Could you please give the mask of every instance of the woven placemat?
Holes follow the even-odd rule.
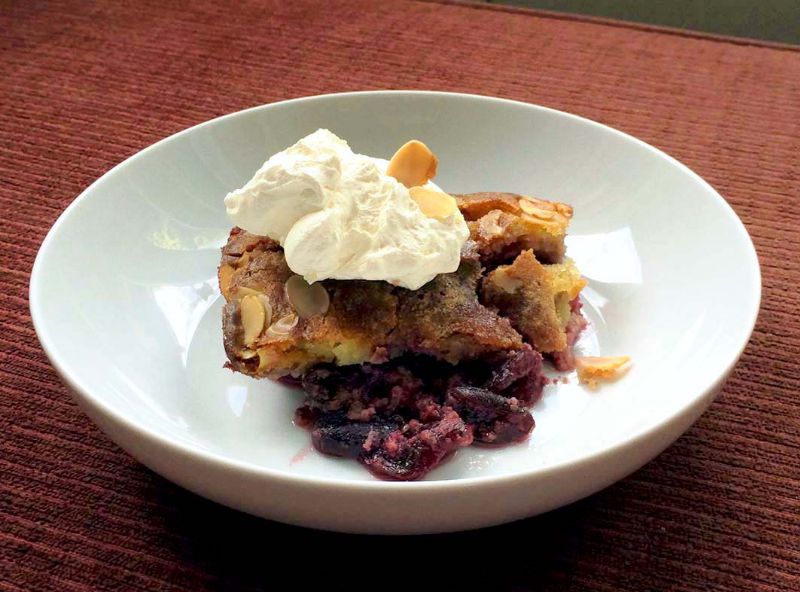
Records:
[[[435,581],[469,589],[481,576],[494,578],[488,589],[587,590],[800,590],[800,322],[797,317],[800,274],[800,51],[794,48],[532,12],[433,2],[325,2],[290,1],[97,2],[0,2],[0,239],[2,243],[0,303],[0,590],[218,590],[282,588],[285,576],[304,586],[428,589]],[[253,105],[324,92],[387,88],[431,89],[482,93],[537,103],[583,115],[626,131],[676,156],[713,184],[743,219],[756,244],[763,271],[763,305],[753,339],[723,392],[702,419],[671,448],[631,477],[586,500],[541,517],[482,531],[443,536],[386,539],[319,533],[254,519],[202,500],[150,473],[102,435],[75,406],[40,350],[29,319],[27,295],[30,267],[45,233],[71,200],[105,170],[153,142],[197,122]]]

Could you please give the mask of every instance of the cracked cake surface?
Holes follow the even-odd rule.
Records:
[[[223,314],[224,342],[230,363],[236,370],[255,376],[279,377],[288,374],[298,375],[314,364],[332,362],[343,365],[369,362],[409,352],[426,354],[452,362],[521,347],[523,339],[507,320],[479,301],[479,289],[481,266],[474,243],[469,242],[464,246],[460,268],[452,274],[441,274],[420,289],[412,291],[382,282],[355,280],[328,280],[321,282],[331,301],[325,314],[299,319],[288,300],[285,288],[286,282],[293,276],[277,243],[234,229],[223,253],[220,281],[227,300]],[[241,305],[244,296],[259,295],[270,308],[272,325],[290,317],[288,331],[276,331],[267,325],[254,342],[244,344]]]

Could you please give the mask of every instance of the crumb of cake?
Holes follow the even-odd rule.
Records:
[[[631,358],[627,356],[605,357],[585,356],[576,358],[575,364],[579,380],[590,388],[594,389],[598,388],[600,382],[616,380],[625,374],[629,369],[631,365]]]
[[[501,314],[510,319],[512,325],[539,351],[546,353],[564,351],[568,346],[566,329],[570,319],[570,301],[575,299],[585,284],[570,259],[560,264],[542,265],[531,250],[521,252],[510,265],[502,265],[487,275],[483,283],[483,295],[484,301],[498,308]]]

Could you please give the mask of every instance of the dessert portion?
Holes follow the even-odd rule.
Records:
[[[538,400],[547,381],[541,371],[545,357],[561,370],[574,368],[572,347],[585,325],[579,295],[586,282],[565,254],[564,238],[573,212],[569,206],[509,193],[482,193],[450,196],[432,183],[438,162],[427,146],[415,140],[405,144],[389,162],[353,153],[347,144],[329,131],[321,129],[267,160],[250,182],[224,199],[234,227],[222,252],[218,281],[226,302],[223,312],[223,339],[230,369],[255,377],[279,380],[303,387],[306,399],[296,413],[295,423],[310,430],[314,446],[322,453],[357,459],[378,477],[407,480],[420,478],[455,451],[470,444],[501,445],[525,439],[535,425],[528,408]]]

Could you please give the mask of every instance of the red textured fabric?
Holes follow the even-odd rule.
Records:
[[[468,589],[488,573],[497,578],[483,589],[544,590],[800,590],[800,328],[797,285],[800,280],[800,50],[531,12],[432,2],[372,1],[16,2],[0,1],[0,239],[4,253],[0,261],[0,591],[185,590],[283,589],[283,576],[298,578],[297,586],[349,587],[427,589],[435,582]],[[357,537],[305,531],[244,516],[188,494],[146,470],[104,437],[76,408],[40,350],[28,314],[27,289],[32,261],[47,230],[73,197],[108,168],[160,138],[208,118],[262,103],[325,92],[385,87],[475,92],[529,101],[580,114],[629,132],[681,159],[718,188],[748,226],[762,261],[764,301],[754,337],[728,384],[704,417],[670,449],[631,477],[586,500],[541,517],[483,531],[435,537],[391,538]],[[291,559],[306,561],[307,569],[290,568]]]

